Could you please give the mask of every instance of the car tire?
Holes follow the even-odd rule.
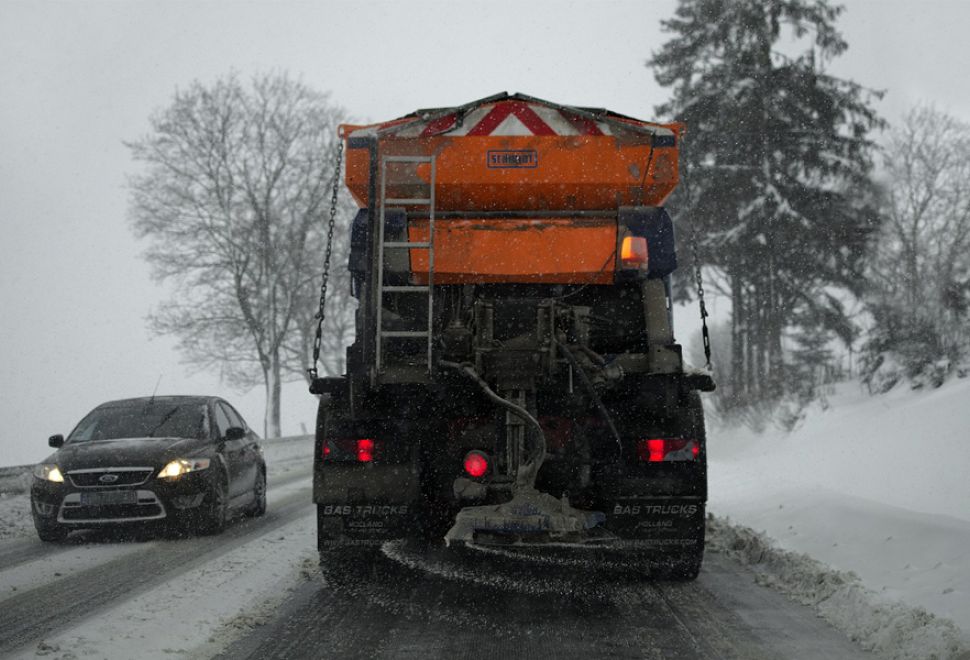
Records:
[[[265,469],[259,468],[257,475],[256,482],[253,489],[254,497],[254,501],[250,508],[247,510],[246,515],[250,517],[261,517],[266,513],[267,507],[267,483]]]
[[[228,519],[228,487],[225,475],[221,473],[212,480],[209,492],[207,493],[199,531],[204,534],[211,535],[219,534],[225,529]]]
[[[58,543],[64,541],[70,533],[70,529],[56,523],[41,526],[39,525],[35,526],[38,536],[42,542],[49,543]]]

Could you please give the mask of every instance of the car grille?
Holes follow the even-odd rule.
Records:
[[[88,523],[99,523],[154,520],[166,517],[166,511],[160,500],[153,492],[144,490],[137,490],[130,503],[111,503],[85,504],[82,499],[84,495],[77,493],[68,494],[64,499],[60,508],[59,518],[61,522]]]
[[[124,468],[104,468],[77,470],[66,472],[74,487],[85,488],[99,488],[140,485],[146,482],[154,471],[152,467],[128,467]]]
[[[136,504],[132,505],[92,506],[65,507],[62,516],[64,521],[118,521],[134,519],[159,518],[163,516],[163,509],[157,502],[149,505]]]

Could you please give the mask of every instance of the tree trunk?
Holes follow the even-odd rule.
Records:
[[[266,390],[266,398],[264,424],[264,438],[277,438],[281,436],[281,369],[279,351],[275,350],[269,357],[268,368],[264,368],[264,375]]]
[[[742,281],[737,272],[731,275],[732,314],[731,325],[731,373],[730,402],[731,407],[735,406],[744,389],[745,370],[744,355],[744,301]],[[741,271],[737,266],[735,271]]]

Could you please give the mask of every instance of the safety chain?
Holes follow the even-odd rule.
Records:
[[[337,209],[339,182],[344,144],[342,139],[338,137],[338,144],[334,170],[331,186],[331,193],[327,242],[320,292],[319,307],[315,316],[317,323],[313,347],[313,360],[312,365],[308,370],[311,379],[315,380],[318,376],[317,365],[319,358],[322,342],[322,333],[325,315],[325,307],[333,243],[333,239]]]
[[[705,305],[701,266],[698,251],[698,245],[692,218],[687,224],[688,232],[688,239],[691,248],[693,267],[693,273],[699,304],[699,308],[702,325],[702,337],[706,364],[705,368],[711,372],[711,348],[709,331],[706,320],[709,315]],[[684,183],[685,205],[692,215],[693,208],[690,195],[689,172],[689,164],[684,157]],[[685,156],[681,145],[681,157]]]

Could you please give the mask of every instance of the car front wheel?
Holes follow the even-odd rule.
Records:
[[[252,505],[246,512],[248,516],[255,517],[259,517],[264,515],[267,509],[267,488],[265,470],[258,470],[256,481],[253,488],[254,499]]]
[[[200,526],[200,531],[205,534],[219,534],[225,529],[228,518],[228,487],[225,475],[220,474],[214,478],[207,494]]]
[[[44,525],[36,525],[35,527],[41,542],[52,543],[60,542],[66,539],[70,532],[69,529],[56,523]]]

